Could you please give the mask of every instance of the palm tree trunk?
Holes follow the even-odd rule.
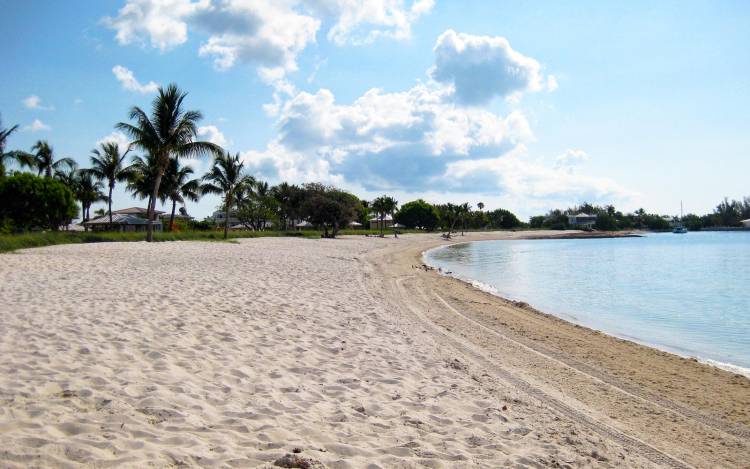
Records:
[[[384,214],[381,214],[380,217],[380,232],[382,238],[384,236],[383,231],[384,233]]]
[[[85,205],[83,201],[81,201],[81,216],[82,222],[80,223],[84,223],[86,221],[85,216]],[[88,228],[85,224],[84,227],[85,232],[89,231],[88,230]]]
[[[110,184],[109,189],[108,205],[109,225],[108,230],[112,230],[112,222],[113,224],[112,215],[112,200],[113,184]]]
[[[158,193],[162,177],[164,172],[164,168],[159,168],[155,179],[154,186],[147,214],[149,222],[147,226],[147,242],[153,242],[153,225],[155,208],[155,204],[158,197]]]
[[[225,218],[224,235],[224,239],[228,238],[229,216],[230,209],[231,203],[231,195],[229,194],[228,193],[225,202]]]
[[[175,213],[176,205],[176,199],[172,199],[173,203],[170,218],[169,227],[169,231],[172,232],[173,230],[173,225]]]

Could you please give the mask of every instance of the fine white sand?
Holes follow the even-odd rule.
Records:
[[[275,460],[297,448],[303,458],[331,468],[502,467],[653,466],[641,454],[544,405],[510,382],[492,379],[465,354],[446,345],[441,336],[392,299],[378,271],[368,266],[367,257],[402,240],[372,239],[311,240],[266,238],[229,243],[117,243],[57,246],[0,255],[0,467],[124,466],[271,467]]]

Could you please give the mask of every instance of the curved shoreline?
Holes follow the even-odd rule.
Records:
[[[457,241],[426,235],[402,236],[369,255],[379,277],[396,285],[389,292],[393,302],[406,313],[420,318],[442,334],[491,358],[489,362],[473,356],[466,359],[478,367],[478,374],[512,382],[520,377],[529,386],[581,410],[595,420],[620,429],[629,435],[694,467],[741,467],[750,455],[750,381],[747,377],[674,354],[609,335],[480,290],[452,276],[441,275],[421,262],[423,252],[439,246],[480,240],[527,239],[530,235],[556,238],[557,232],[483,232],[469,234]],[[651,460],[658,466],[673,464],[657,458]],[[503,368],[497,374],[491,370],[495,367]],[[555,403],[541,405],[555,409]]]
[[[650,342],[628,334],[609,331],[577,320],[573,315],[539,309],[533,305],[530,300],[509,297],[502,294],[493,286],[477,279],[466,277],[447,271],[443,271],[440,266],[433,265],[428,262],[428,253],[456,245],[490,241],[501,241],[501,239],[487,240],[463,241],[427,249],[421,253],[421,260],[424,264],[436,270],[440,275],[452,278],[459,281],[476,290],[493,295],[505,301],[516,304],[525,305],[521,307],[535,311],[542,314],[547,314],[580,327],[586,328],[599,333],[607,335],[616,339],[630,341],[639,345],[675,355],[687,359],[694,359],[701,363],[732,373],[740,374],[750,379],[750,368],[698,355],[698,352],[683,350],[664,344]],[[555,239],[582,239],[585,237],[560,237],[556,236]],[[523,239],[551,239],[551,237],[540,236]],[[606,236],[597,236],[601,238]]]

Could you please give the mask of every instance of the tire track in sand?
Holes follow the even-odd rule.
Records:
[[[397,299],[393,304],[407,307],[410,313],[437,336],[441,338],[466,355],[471,357],[485,369],[492,372],[495,377],[510,384],[543,404],[554,411],[572,421],[588,428],[601,436],[639,453],[652,462],[665,467],[680,469],[687,469],[692,467],[676,458],[651,446],[637,438],[626,434],[615,428],[603,423],[549,395],[543,391],[511,373],[498,365],[481,352],[470,346],[457,336],[441,328],[424,315],[414,303],[413,294],[407,293],[403,283],[414,278],[414,276],[402,276],[391,279],[392,291]]]

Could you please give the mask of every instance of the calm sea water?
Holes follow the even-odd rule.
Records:
[[[427,263],[507,298],[524,301],[541,310],[598,330],[686,356],[693,356],[750,376],[750,232],[693,232],[682,235],[667,233],[637,238],[549,240],[485,241],[453,245],[435,249],[424,254]]]

